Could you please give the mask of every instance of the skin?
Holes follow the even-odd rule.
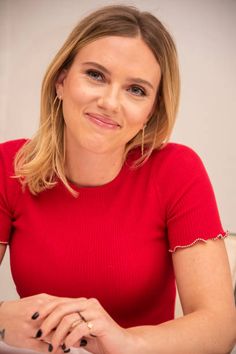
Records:
[[[235,343],[236,337],[235,329],[236,317],[231,280],[227,256],[223,240],[200,242],[193,247],[178,250],[173,256],[173,262],[178,289],[184,313],[183,317],[166,322],[156,326],[142,326],[124,329],[115,322],[101,305],[98,300],[82,298],[74,299],[64,299],[60,304],[58,299],[52,300],[50,304],[40,307],[40,317],[44,320],[41,326],[43,333],[43,338],[47,339],[49,335],[55,351],[60,343],[65,343],[66,347],[79,346],[80,340],[86,337],[87,343],[86,349],[92,353],[101,354],[123,354],[125,349],[125,354],[154,354],[158,353],[169,354],[175,353],[180,354],[199,353],[203,354],[222,353],[229,353]],[[80,318],[78,312],[93,326],[90,330],[84,321],[73,328],[73,323]],[[97,337],[91,337],[91,333]]]
[[[68,178],[79,185],[99,185],[109,182],[118,174],[123,162],[123,155],[126,144],[141,130],[151,116],[155,102],[161,75],[159,64],[151,51],[141,38],[104,37],[89,44],[80,50],[69,70],[62,72],[56,85],[57,93],[62,99],[65,124],[66,150],[66,165]],[[112,124],[103,124],[105,119]]]
[[[112,180],[119,172],[123,163],[123,155],[126,143],[131,139],[141,130],[152,114],[161,77],[160,67],[152,52],[140,38],[106,37],[98,40],[82,48],[76,56],[70,68],[61,72],[56,85],[57,94],[63,99],[63,109],[65,124],[66,158],[66,165],[67,177],[76,184],[90,186],[103,184]],[[5,302],[0,311],[0,328],[6,329],[5,342],[16,347],[22,347],[48,352],[48,344],[51,340],[53,332],[43,336],[43,341],[34,338],[44,319],[43,315],[32,321],[31,317],[37,309],[43,310],[45,305],[50,313],[62,302],[72,299],[61,299],[43,294],[30,297],[14,301]],[[0,245],[1,257],[3,258],[6,246]],[[54,353],[59,345],[54,344]],[[121,329],[116,323],[116,329]],[[58,353],[63,351],[58,347]],[[114,321],[110,319],[114,325]]]
[[[150,354],[163,353],[196,354],[228,353],[234,343],[236,322],[232,285],[227,256],[223,240],[200,242],[187,249],[181,249],[172,255],[176,280],[184,313],[184,317],[155,326],[142,326],[124,329],[113,320],[97,299],[80,298],[76,299],[60,298],[42,294],[32,297],[4,303],[0,310],[0,325],[6,329],[6,342],[11,345],[30,348],[48,352],[48,343],[53,344],[53,353],[62,353],[61,346],[63,342],[66,347],[79,346],[81,338],[86,338],[87,343],[86,349],[96,354]],[[109,182],[118,174],[123,162],[123,154],[126,143],[140,131],[151,115],[160,79],[160,68],[151,51],[140,38],[131,38],[107,37],[96,41],[83,48],[77,55],[70,69],[61,73],[56,86],[58,96],[62,96],[66,130],[66,169],[68,178],[81,186],[93,186]],[[146,84],[147,96],[141,96],[137,87],[140,83],[137,78],[148,81],[153,88]],[[37,311],[41,315],[35,320],[31,320],[31,316]],[[36,340],[35,336],[40,327],[43,335]],[[97,64],[87,67],[82,63],[90,61]],[[102,77],[98,73],[98,64],[103,66]],[[79,312],[85,319],[73,327],[73,323],[81,319]],[[2,258],[4,253],[4,245],[0,250]],[[85,320],[93,327],[89,328]]]

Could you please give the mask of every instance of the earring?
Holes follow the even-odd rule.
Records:
[[[56,119],[56,118],[58,115],[59,110],[62,103],[62,98],[60,94],[60,96],[57,94],[54,99],[53,103],[51,107],[50,118],[51,116],[51,120],[53,123]]]
[[[145,124],[142,129],[142,134],[141,149],[141,154],[143,157],[144,153],[144,145],[145,133],[145,129],[147,125]]]
[[[57,92],[57,96],[56,96],[59,100],[60,102],[62,100],[62,96],[60,92]]]

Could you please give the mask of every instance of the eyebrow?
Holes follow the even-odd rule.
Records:
[[[109,70],[102,65],[98,63],[94,62],[85,62],[81,64],[84,65],[91,65],[97,68],[110,75],[111,74]],[[141,78],[128,78],[128,81],[132,81],[136,83],[143,84],[149,86],[153,91],[154,89],[154,88],[152,84],[148,81]]]

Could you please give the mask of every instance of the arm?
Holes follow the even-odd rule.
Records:
[[[189,248],[179,250],[172,255],[177,284],[184,313],[182,318],[169,321],[156,326],[143,326],[126,329],[120,327],[105,311],[98,302],[93,299],[70,299],[54,307],[53,311],[44,306],[40,310],[40,314],[44,319],[41,328],[45,336],[57,327],[51,341],[55,350],[62,341],[68,347],[75,345],[82,337],[86,337],[88,342],[86,349],[92,352],[103,354],[192,354],[227,354],[232,348],[236,339],[236,313],[234,305],[232,284],[226,251],[222,240],[210,241],[206,243],[201,242]],[[80,322],[74,329],[73,324],[79,317],[78,312],[82,314],[84,318],[92,324],[92,330],[88,329],[86,322]],[[90,334],[96,335],[100,350],[94,350],[93,339]]]
[[[138,327],[129,329],[130,332],[139,336],[141,344],[140,351],[137,347],[136,353],[157,354],[155,353],[205,354],[220,353],[225,354],[231,350],[236,340],[236,313],[233,298],[233,292],[228,260],[223,240],[203,242],[201,242],[189,248],[179,250],[173,254],[173,262],[178,290],[184,313],[184,317],[164,323],[155,327]]]

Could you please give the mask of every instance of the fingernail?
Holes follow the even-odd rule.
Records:
[[[35,312],[32,316],[31,318],[32,320],[36,320],[39,316],[39,312]]]
[[[69,353],[70,352],[70,348],[66,348],[66,346],[63,342],[62,346],[61,346],[64,353]]]
[[[36,334],[35,338],[40,338],[42,335],[42,331],[43,330],[39,329]]]
[[[53,347],[52,344],[49,344],[48,351],[51,352],[53,351]]]
[[[87,340],[85,339],[81,339],[80,344],[81,347],[83,347],[87,345]]]

